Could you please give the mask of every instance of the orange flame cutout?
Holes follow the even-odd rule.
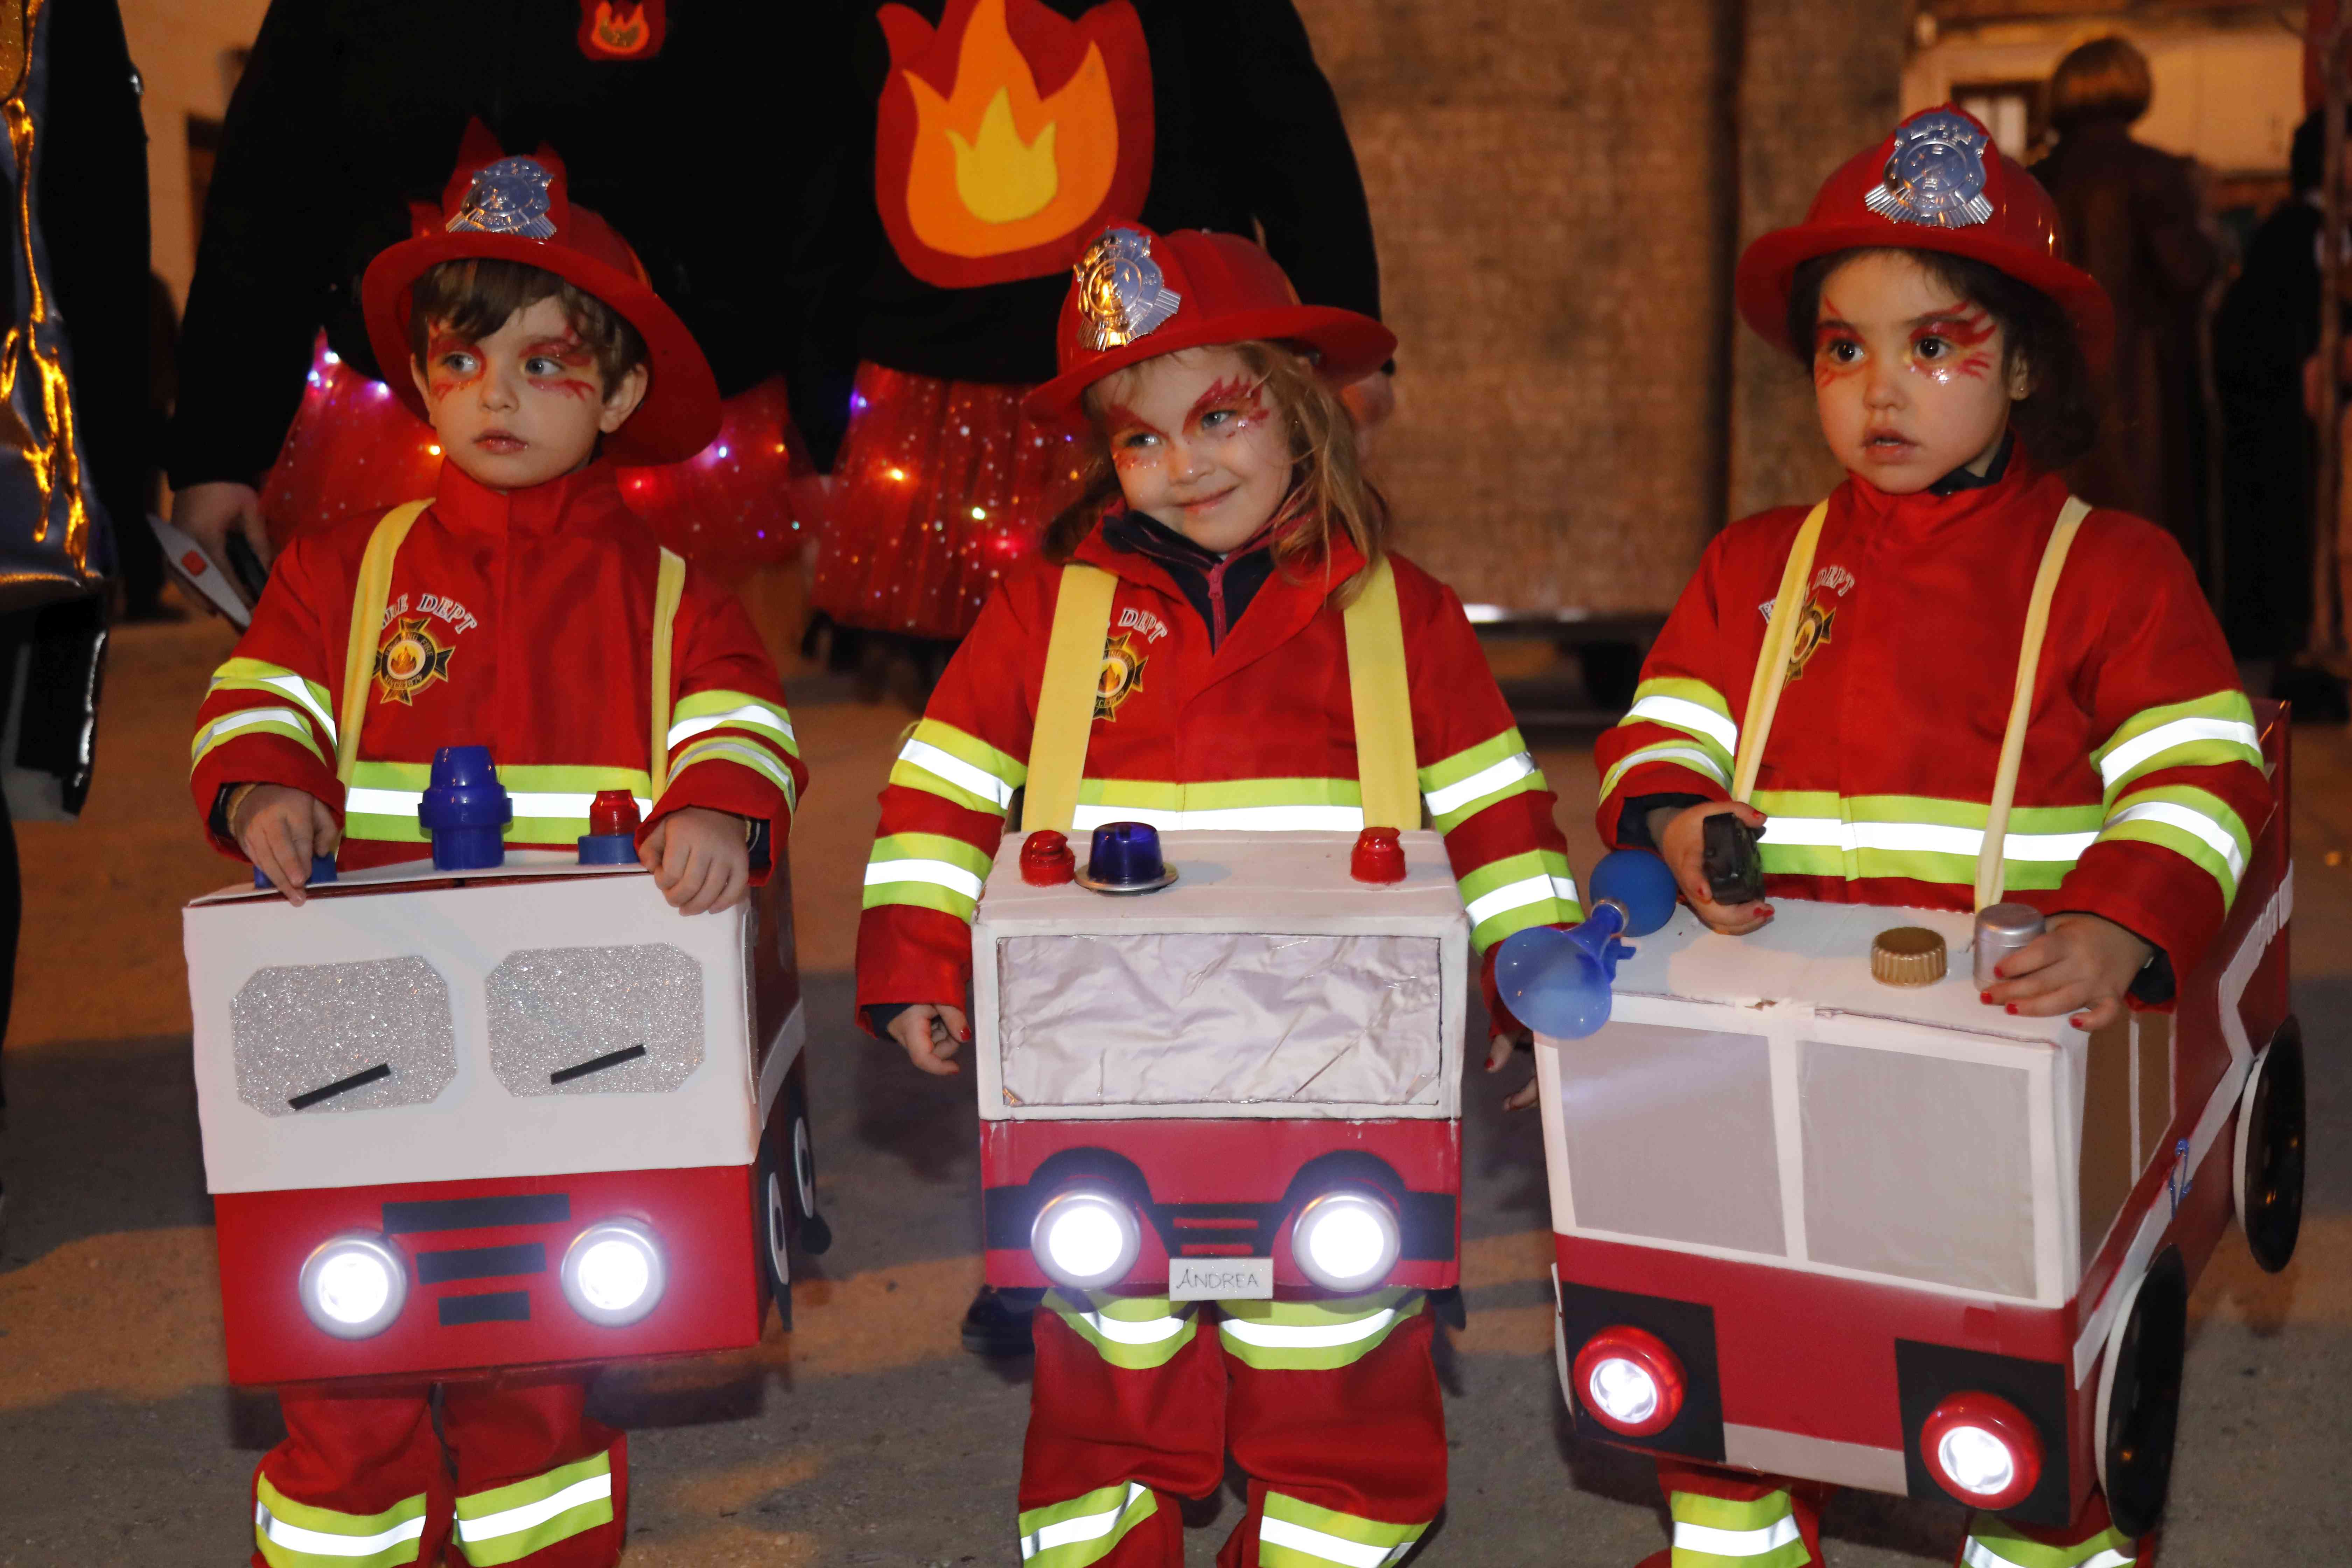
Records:
[[[902,6],[885,6],[884,23],[892,46],[894,79],[885,91],[877,185],[890,226],[902,252],[927,251],[952,264],[1055,247],[1051,259],[1011,275],[1038,275],[1067,263],[1068,240],[1095,224],[1118,188],[1135,205],[1148,179],[1150,153],[1149,61],[1131,6],[1115,3],[1071,24],[1034,0],[952,0],[936,30]],[[1050,93],[1039,90],[1039,75],[1062,78]],[[893,110],[912,122],[893,137]],[[893,180],[894,153],[905,158],[901,183]],[[908,257],[911,270],[938,279]]]

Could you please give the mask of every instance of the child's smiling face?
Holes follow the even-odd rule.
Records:
[[[593,353],[572,328],[559,300],[546,298],[514,312],[497,331],[479,339],[459,338],[439,321],[429,323],[426,358],[411,368],[446,458],[482,485],[501,491],[540,484],[578,469],[592,458],[598,437],[617,430],[641,402],[648,379],[644,367],[634,367],[606,390]]]
[[[2011,363],[2006,332],[1982,306],[1964,298],[1908,255],[1895,251],[1870,251],[1846,261],[1824,279],[1817,313],[1812,363],[1821,426],[1842,466],[1891,494],[1914,494],[1959,468],[1989,463],[2005,431],[2011,404],[2030,391],[2023,365]]]
[[[1182,350],[1142,362],[1106,379],[1088,398],[1108,447],[1127,503],[1208,550],[1223,554],[1245,543],[1271,519],[1291,489],[1293,462],[1287,422],[1261,375],[1234,348],[1218,346]]]

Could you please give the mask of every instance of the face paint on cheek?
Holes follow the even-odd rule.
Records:
[[[1860,370],[1864,362],[1859,341],[1846,325],[1843,310],[1834,300],[1823,296],[1821,308],[1822,321],[1816,327],[1813,360],[1813,376],[1817,388],[1824,387]],[[1833,357],[1832,351],[1840,346],[1851,344],[1858,351],[1852,360],[1843,362]]]
[[[1959,379],[1989,379],[1992,369],[1992,354],[1981,351],[1998,331],[1998,324],[1981,306],[1964,301],[1919,322],[1912,332],[1910,367],[1937,384],[1948,386]],[[1923,357],[1916,351],[1928,339],[1941,340],[1948,351],[1935,358]]]
[[[484,373],[484,363],[476,345],[470,341],[447,333],[433,334],[428,346],[427,380],[429,399],[436,403],[455,392],[478,382]],[[473,360],[473,369],[462,371],[448,364],[446,359],[455,354],[465,354]]]
[[[593,355],[574,335],[547,340],[530,345],[525,352],[525,364],[536,360],[551,360],[564,367],[563,375],[529,377],[534,389],[582,400],[602,401],[602,390]]]
[[[1215,382],[1199,396],[1186,416],[1187,432],[1199,433],[1202,420],[1213,412],[1230,411],[1235,416],[1221,430],[1223,434],[1235,434],[1264,423],[1268,414],[1262,396],[1263,380],[1225,377]]]
[[[1139,470],[1158,464],[1164,453],[1164,434],[1125,403],[1112,403],[1105,408],[1101,416],[1115,468],[1123,473]],[[1128,437],[1139,434],[1160,437],[1162,445],[1128,446]]]

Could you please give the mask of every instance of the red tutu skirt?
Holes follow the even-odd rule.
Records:
[[[814,473],[792,426],[782,378],[772,378],[725,402],[721,432],[700,454],[682,463],[616,470],[624,500],[669,548],[731,584],[759,568],[795,558],[808,535],[793,492]],[[292,536],[358,513],[373,513],[434,493],[442,458],[434,431],[407,411],[385,384],[357,373],[331,352],[320,337],[303,401],[261,489],[261,507],[272,540],[280,549]]]
[[[971,628],[985,598],[1006,572],[1035,552],[1044,527],[1076,494],[1083,423],[1034,420],[1021,411],[1029,384],[942,381],[868,364],[860,365],[827,521],[817,549],[812,602],[842,626],[940,639],[960,638]]]

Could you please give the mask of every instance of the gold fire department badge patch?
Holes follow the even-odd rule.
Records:
[[[1818,650],[1830,642],[1837,605],[1826,603],[1821,590],[1817,589],[1805,605],[1791,641],[1787,680],[1793,681],[1801,678],[1808,663]]]
[[[416,692],[433,682],[446,679],[447,665],[456,648],[439,645],[430,633],[428,616],[400,617],[392,634],[378,649],[373,671],[381,700],[392,700],[410,705]]]
[[[1136,647],[1132,637],[1124,631],[1106,643],[1103,666],[1099,677],[1093,717],[1099,719],[1115,719],[1118,710],[1139,689],[1148,658]]]

